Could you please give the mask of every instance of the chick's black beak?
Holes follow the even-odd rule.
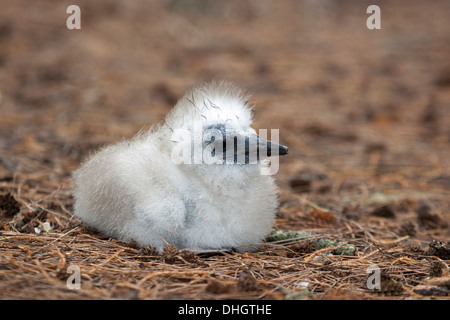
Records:
[[[279,155],[284,155],[288,154],[288,147],[280,144],[279,147]]]
[[[288,147],[280,144],[275,143],[271,141],[267,141],[267,156],[271,156],[273,152],[274,151],[278,149],[278,155],[284,155],[288,154]]]
[[[273,155],[277,156],[278,154],[279,156],[288,154],[288,147],[274,142],[272,141],[266,140],[259,137],[258,138],[258,158],[259,160],[260,156],[265,157],[265,156],[269,157]]]

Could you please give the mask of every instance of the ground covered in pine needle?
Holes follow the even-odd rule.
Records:
[[[82,30],[67,30],[66,2],[19,0],[3,5],[0,14],[0,299],[411,299],[448,299],[450,290],[450,38],[448,1],[407,1],[381,2],[381,30],[368,30],[366,25],[368,1],[276,1],[132,1],[76,1],[81,8]],[[273,230],[257,252],[238,253],[233,251],[196,254],[168,246],[160,256],[152,247],[142,247],[105,237],[82,224],[72,213],[71,174],[97,148],[128,138],[158,122],[193,84],[214,79],[232,81],[253,93],[255,128],[280,129],[280,142],[288,146],[290,154],[280,159],[280,169],[276,177],[280,190],[280,206]],[[77,269],[80,276],[80,289],[73,288]]]

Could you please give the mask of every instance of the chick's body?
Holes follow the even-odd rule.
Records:
[[[162,125],[127,141],[105,148],[93,156],[79,169],[74,173],[74,183],[75,213],[82,221],[109,236],[128,241],[135,241],[140,245],[153,245],[160,251],[167,242],[181,249],[200,250],[226,249],[260,243],[269,232],[278,205],[277,190],[274,180],[270,175],[261,175],[261,168],[265,162],[254,164],[209,164],[173,163],[173,147],[176,143],[171,138],[175,129],[182,127],[191,133],[193,120],[205,126],[220,123],[251,131],[251,113],[241,92],[235,87],[225,84],[210,84],[193,90],[180,100]]]

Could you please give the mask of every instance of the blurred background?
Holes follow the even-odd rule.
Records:
[[[448,260],[450,233],[450,0],[407,0],[385,1],[347,0],[157,0],[101,0],[13,0],[0,3],[0,235],[1,296],[27,298],[122,297],[127,298],[217,298],[217,294],[208,292],[207,278],[228,282],[242,270],[253,271],[270,291],[269,296],[245,292],[238,297],[296,299],[299,278],[312,283],[307,294],[336,298],[382,298],[403,293],[403,297],[417,298],[416,285],[436,276],[432,261]],[[308,232],[331,243],[346,241],[357,247],[359,257],[321,255],[306,242],[250,254],[217,257],[201,260],[201,273],[191,273],[196,264],[175,265],[177,272],[189,269],[188,277],[171,276],[147,280],[150,273],[170,270],[170,265],[156,260],[136,260],[150,255],[97,234],[72,217],[71,173],[90,155],[103,146],[134,137],[137,132],[161,121],[182,95],[194,85],[209,80],[230,80],[253,94],[255,129],[279,129],[280,143],[289,146],[289,154],[280,159],[280,171],[275,177],[280,188],[280,204],[274,228]],[[384,296],[366,289],[368,265],[380,265],[398,286],[385,286]],[[66,261],[83,265],[83,289],[77,297],[66,289],[64,271]],[[366,9],[375,2],[381,9],[381,30],[368,30]],[[69,30],[66,26],[70,4],[81,8],[81,30]],[[433,286],[424,296],[437,294]]]
[[[130,1],[108,0],[97,1],[79,0],[67,1],[45,0],[35,1],[15,0],[1,4],[0,17],[0,178],[22,182],[45,193],[45,180],[69,185],[70,172],[98,147],[131,137],[140,130],[160,121],[187,89],[198,83],[215,79],[233,81],[253,94],[255,128],[279,129],[281,143],[289,146],[290,154],[281,160],[280,172],[277,178],[286,201],[296,184],[294,177],[302,172],[319,172],[341,181],[334,191],[366,184],[371,179],[396,176],[392,188],[406,188],[422,182],[448,186],[450,157],[450,44],[449,1],[376,1],[381,10],[381,30],[369,30],[366,26],[368,1],[305,0],[301,1],[237,0],[228,1],[202,0]],[[66,8],[74,3],[81,8],[81,30],[68,30]]]

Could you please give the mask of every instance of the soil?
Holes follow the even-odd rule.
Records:
[[[381,11],[381,29],[369,30],[366,26],[368,1],[206,1],[202,0],[132,1],[75,1],[81,10],[81,30],[69,30],[66,26],[68,4],[63,1],[35,1],[15,0],[1,6],[0,20],[0,299],[411,299],[449,299],[450,190],[450,1],[377,1]],[[195,84],[215,79],[232,81],[252,93],[255,128],[279,129],[281,143],[289,147],[289,154],[280,159],[280,169],[276,177],[280,190],[280,205],[274,229],[310,236],[268,242],[255,253],[220,252],[207,254],[179,253],[171,248],[160,255],[152,248],[137,248],[135,244],[110,239],[85,226],[72,215],[71,174],[91,154],[103,146],[133,137],[137,132],[159,122],[183,94]],[[70,290],[67,284],[71,264],[81,269],[81,289]],[[369,288],[370,265],[381,269],[381,288]]]

